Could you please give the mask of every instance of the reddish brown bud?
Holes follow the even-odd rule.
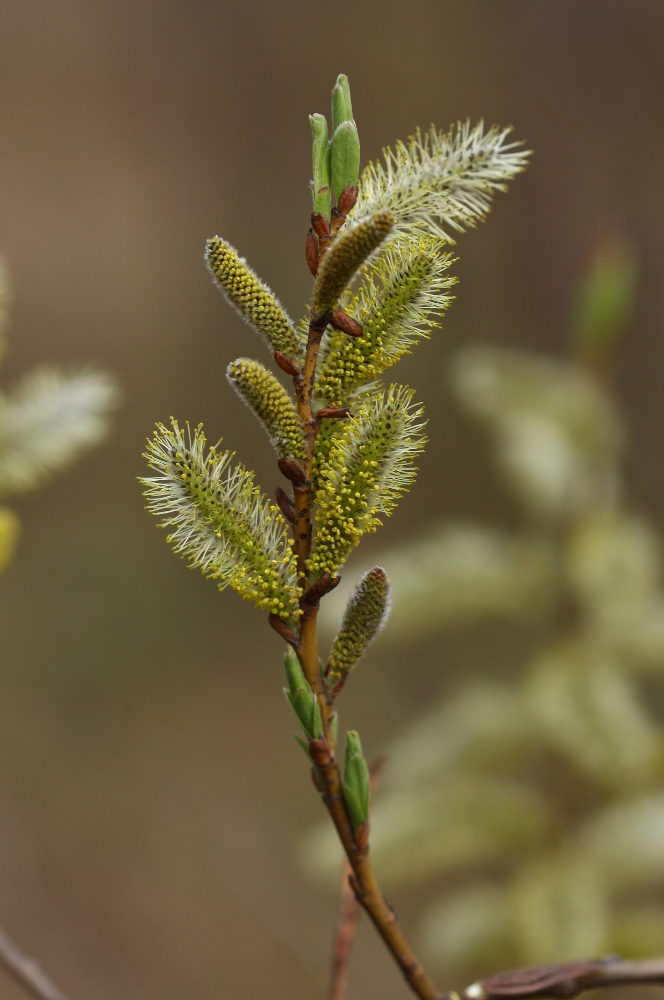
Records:
[[[300,644],[299,639],[288,625],[285,620],[274,614],[270,614],[268,619],[271,627],[290,645],[297,650]]]
[[[334,309],[331,316],[330,322],[333,327],[345,333],[350,336],[359,337],[363,335],[363,328],[356,320],[342,310]]]
[[[325,739],[313,739],[309,741],[309,749],[312,759],[317,766],[324,769],[331,763],[332,758],[329,745]]]
[[[317,275],[319,259],[319,246],[317,238],[312,229],[310,229],[306,238],[306,262],[311,273],[314,277]]]
[[[351,186],[346,188],[342,191],[337,204],[337,209],[341,215],[346,216],[356,204],[358,196],[358,186]]]
[[[311,218],[311,222],[314,232],[320,237],[325,237],[329,235],[329,223],[324,214],[312,214]]]
[[[296,363],[281,350],[277,349],[273,353],[274,360],[278,367],[287,374],[293,377],[300,375],[300,370]]]
[[[329,418],[342,418],[352,416],[351,411],[345,407],[329,406],[331,407],[324,407],[317,411],[316,416],[318,419]]]
[[[359,852],[364,853],[368,850],[369,842],[369,824],[366,822],[362,822],[357,828],[354,834],[354,840]]]
[[[279,485],[277,486],[275,495],[276,497],[277,503],[283,515],[289,523],[294,524],[296,519],[296,514],[295,507],[292,500]]]
[[[336,588],[340,581],[340,577],[331,577],[328,573],[324,573],[308,590],[302,599],[302,603],[314,607],[318,604],[321,598]]]
[[[304,468],[298,460],[291,456],[278,459],[278,466],[283,475],[297,487],[302,487],[307,485],[307,478]]]

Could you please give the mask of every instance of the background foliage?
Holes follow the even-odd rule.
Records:
[[[0,703],[0,917],[74,994],[95,997],[217,996],[219,981],[238,998],[254,996],[268,982],[290,999],[322,993],[334,894],[309,888],[292,853],[294,839],[319,817],[304,784],[272,633],[258,628],[253,609],[182,570],[145,513],[134,477],[144,473],[140,452],[155,419],[186,412],[239,450],[266,490],[275,485],[270,452],[225,382],[225,365],[240,354],[258,355],[249,330],[222,307],[201,260],[205,237],[222,231],[280,294],[290,314],[299,315],[311,289],[302,250],[308,212],[309,112],[327,107],[329,81],[312,72],[311,39],[329,36],[329,6],[292,0],[288,4],[65,0],[57,6],[5,0],[0,53],[3,149],[0,165],[1,250],[12,266],[16,301],[4,385],[43,360],[69,366],[89,359],[120,375],[126,402],[110,444],[21,506],[24,525],[19,557],[0,583],[3,697]],[[623,468],[631,513],[662,531],[661,295],[662,11],[656,0],[540,0],[415,1],[405,19],[402,5],[363,3],[337,5],[334,30],[343,33],[343,58],[333,70],[349,73],[366,158],[415,128],[469,118],[512,123],[536,156],[508,198],[498,200],[489,225],[465,236],[455,303],[432,338],[402,363],[403,379],[417,387],[431,421],[417,485],[374,543],[373,553],[419,538],[426,524],[462,519],[520,541],[524,518],[504,480],[491,473],[493,446],[485,427],[466,418],[439,374],[461,347],[481,342],[567,359],[570,305],[580,271],[600,232],[618,227],[638,249],[641,268],[635,313],[615,370],[613,393],[631,437]],[[344,697],[349,725],[361,727],[366,754],[378,753],[446,693],[451,702],[476,668],[486,682],[516,684],[537,637],[495,618],[400,646],[384,632]],[[361,936],[352,995],[402,996],[388,959],[369,933]],[[430,888],[400,883],[391,892],[404,923],[415,926],[432,898]],[[657,684],[648,683],[648,712],[660,706]],[[260,764],[267,741],[275,764],[268,776]]]
[[[389,765],[375,814],[372,854],[388,885],[419,883],[430,888],[421,921],[421,944],[429,960],[443,969],[486,970],[612,953],[639,958],[657,953],[664,938],[664,852],[661,835],[664,818],[664,733],[660,711],[664,657],[664,592],[662,588],[661,543],[652,525],[632,511],[621,473],[625,432],[614,406],[607,372],[633,308],[635,265],[633,249],[614,237],[599,244],[577,296],[568,363],[515,349],[479,346],[461,348],[450,365],[452,390],[463,410],[485,427],[503,477],[520,509],[521,525],[508,531],[471,523],[435,522],[413,543],[383,553],[378,560],[390,569],[394,594],[389,636],[412,652],[425,635],[455,629],[463,635],[489,621],[501,621],[523,639],[524,651],[514,659],[519,678],[500,682],[491,673],[493,657],[466,655],[466,680],[388,746]],[[326,829],[310,837],[304,856],[312,870],[338,870],[338,852]],[[330,600],[342,606],[344,593]]]

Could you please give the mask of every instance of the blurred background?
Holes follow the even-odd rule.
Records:
[[[431,444],[420,462],[419,481],[380,534],[366,541],[362,558],[421,536],[428,522],[460,518],[512,530],[519,514],[492,464],[489,442],[458,408],[445,373],[458,347],[480,341],[568,358],[571,309],[580,273],[602,234],[620,231],[640,261],[635,308],[614,369],[612,390],[629,432],[623,473],[628,506],[663,530],[662,407],[664,76],[664,10],[658,0],[427,0],[339,3],[118,0],[1,0],[0,51],[0,253],[11,269],[14,301],[3,384],[40,361],[101,366],[117,376],[125,397],[110,439],[70,472],[19,503],[23,531],[15,563],[0,581],[0,924],[39,958],[72,997],[146,999],[160,997],[323,997],[336,901],[334,886],[311,880],[299,856],[303,835],[321,817],[283,697],[279,642],[250,606],[179,565],[145,510],[136,477],[144,473],[143,444],[157,419],[203,420],[210,439],[223,436],[271,492],[278,480],[267,442],[225,381],[225,367],[240,354],[266,360],[262,346],[213,289],[202,259],[205,238],[218,232],[236,246],[298,318],[311,289],[303,251],[309,211],[309,112],[325,112],[337,72],[349,74],[365,162],[417,127],[469,118],[513,127],[535,154],[529,170],[498,200],[487,224],[458,240],[457,299],[434,338],[402,363],[398,378],[413,385],[427,408]],[[344,723],[360,729],[368,756],[383,752],[435,701],[456,694],[478,661],[497,679],[517,676],[522,652],[519,635],[483,624],[397,645],[381,638],[344,694]],[[369,928],[362,926],[352,973],[351,996],[405,997],[405,987]],[[390,898],[414,931],[431,887],[426,880],[396,884]],[[21,992],[3,978],[0,996],[12,1000]]]

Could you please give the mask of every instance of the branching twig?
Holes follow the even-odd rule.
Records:
[[[50,979],[35,959],[22,951],[8,936],[4,931],[0,928],[0,963],[10,974],[38,1000],[67,1000],[66,996]]]
[[[664,985],[664,957],[641,960],[624,960],[614,955],[604,959],[537,966],[500,973],[481,980],[466,989],[461,995],[461,1000],[503,1000],[508,997],[518,1000],[541,997],[558,998],[574,998],[586,990],[614,986]],[[453,999],[457,994],[449,994]]]

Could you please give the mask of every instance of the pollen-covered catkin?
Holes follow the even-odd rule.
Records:
[[[453,300],[447,291],[457,280],[446,272],[454,257],[444,252],[444,242],[427,233],[414,236],[398,236],[362,269],[362,280],[356,294],[342,298],[342,305],[362,326],[362,337],[350,338],[336,330],[330,333],[329,346],[322,363],[316,389],[317,395],[336,405],[344,405],[348,394],[360,384],[373,380],[410,350],[420,339],[429,337],[432,329],[440,325],[438,319]]]
[[[512,129],[493,127],[486,132],[482,122],[473,127],[466,121],[445,132],[432,127],[424,134],[419,130],[405,143],[399,140],[394,149],[384,150],[385,165],[379,162],[369,163],[362,172],[359,183],[359,194],[354,214],[358,218],[387,208],[393,213],[399,230],[416,227],[453,242],[448,231],[463,232],[485,218],[489,211],[495,193],[506,190],[508,182],[525,169],[530,154],[520,148],[521,143],[507,142]]]
[[[275,449],[280,457],[292,456],[303,462],[306,457],[305,446],[301,426],[295,405],[285,389],[272,373],[258,362],[247,358],[242,358],[230,363],[227,369],[228,380],[238,394],[254,412],[265,428]]]
[[[378,392],[361,405],[354,417],[345,420],[342,432],[333,439],[328,458],[319,472],[321,485],[316,496],[317,508],[314,528],[313,551],[309,564],[311,572],[327,572],[334,575],[363,535],[374,531],[382,523],[377,514],[391,514],[397,500],[415,479],[414,456],[423,450],[426,439],[423,433],[422,407],[412,406],[413,391],[405,386],[391,385],[389,389]]]
[[[289,357],[300,359],[301,346],[293,323],[270,289],[263,283],[232,246],[216,235],[207,241],[206,262],[213,277],[230,304],[235,308],[248,324],[267,340],[272,350],[281,350]]]
[[[362,219],[340,234],[325,255],[319,269],[313,295],[313,308],[318,315],[337,306],[340,297],[358,270],[369,256],[388,236],[394,224],[394,218],[390,210],[383,210],[367,218]]]
[[[160,526],[173,529],[167,539],[175,551],[188,559],[190,567],[199,567],[205,576],[216,580],[220,589],[230,586],[260,609],[283,618],[297,617],[300,592],[292,540],[288,536],[288,525],[279,511],[254,485],[253,474],[241,465],[230,465],[234,453],[217,451],[214,447],[205,454],[206,438],[200,425],[193,433],[187,427],[187,435],[173,419],[171,430],[159,424],[148,446],[146,457],[158,476],[143,479],[149,511],[162,518]]]
[[[387,621],[390,608],[390,586],[385,571],[380,567],[375,567],[363,576],[352,593],[347,604],[339,631],[332,646],[327,673],[333,684],[350,672]]]

